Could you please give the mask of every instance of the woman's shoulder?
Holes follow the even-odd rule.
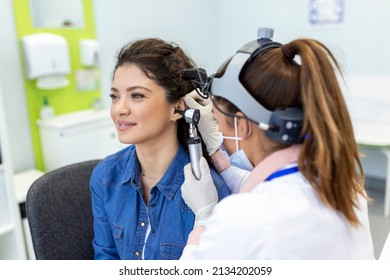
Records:
[[[129,163],[129,161],[134,161],[134,160],[136,156],[135,150],[135,146],[134,145],[130,145],[113,154],[107,156],[98,163],[95,168],[94,172],[95,172],[99,171],[102,176],[106,176],[108,174],[116,174],[121,171],[125,170]]]
[[[127,159],[130,154],[135,153],[135,146],[133,145],[129,145],[120,150],[115,153],[108,155],[100,162],[104,163],[108,163],[122,161]]]

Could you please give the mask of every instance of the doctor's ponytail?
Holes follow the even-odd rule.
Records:
[[[300,94],[304,111],[304,122],[303,133],[306,137],[299,161],[300,170],[316,189],[324,202],[343,213],[350,223],[357,225],[359,222],[354,209],[357,205],[357,194],[365,196],[363,189],[364,181],[364,174],[359,156],[358,148],[354,138],[352,123],[348,111],[336,74],[335,69],[341,74],[340,67],[330,50],[318,41],[306,39],[292,41],[288,46],[292,52],[298,54],[301,61],[299,78]]]

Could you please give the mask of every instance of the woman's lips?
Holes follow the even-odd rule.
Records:
[[[120,131],[124,131],[136,125],[136,123],[134,123],[126,121],[118,121],[118,130]]]

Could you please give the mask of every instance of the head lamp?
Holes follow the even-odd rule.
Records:
[[[288,144],[297,143],[301,141],[300,134],[303,122],[303,113],[302,108],[295,107],[291,108],[279,108],[273,111],[269,110],[260,104],[246,89],[242,84],[240,80],[240,74],[245,65],[268,50],[281,47],[282,44],[272,41],[273,34],[273,30],[269,28],[258,28],[258,39],[250,42],[240,48],[230,61],[227,66],[224,73],[221,77],[210,76],[208,82],[203,91],[207,94],[222,97],[232,103],[244,114],[246,118],[258,124],[260,128],[267,131],[266,135],[275,141]],[[219,108],[222,113],[229,114],[224,112]]]

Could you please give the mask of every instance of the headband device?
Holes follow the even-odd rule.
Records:
[[[272,41],[273,33],[273,29],[267,28],[258,28],[258,39],[250,42],[239,49],[235,55],[230,61],[222,77],[219,78],[211,76],[205,88],[205,92],[215,96],[223,97],[235,105],[240,111],[244,113],[246,118],[258,124],[260,128],[266,131],[266,135],[273,140],[285,144],[293,144],[302,142],[301,132],[303,124],[303,111],[301,107],[294,107],[278,108],[274,111],[270,111],[259,103],[246,89],[242,84],[240,80],[240,74],[245,65],[257,57],[271,49],[280,48],[282,44]]]

